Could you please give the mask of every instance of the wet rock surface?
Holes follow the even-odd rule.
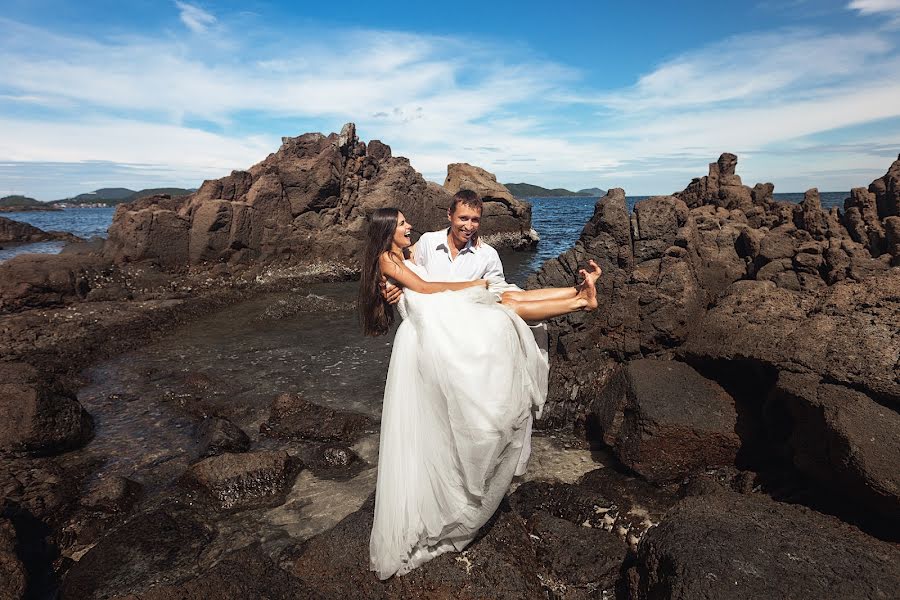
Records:
[[[272,402],[270,418],[261,428],[261,433],[267,436],[283,439],[291,439],[348,443],[354,441],[364,434],[374,432],[377,428],[377,422],[363,414],[331,409],[311,402],[297,394],[281,394]]]
[[[184,479],[186,484],[196,486],[215,501],[221,509],[236,509],[264,505],[276,505],[283,502],[285,494],[292,484],[299,467],[286,451],[257,451],[238,454],[227,453],[206,458],[191,466]]]
[[[154,585],[173,583],[196,574],[198,559],[203,549],[214,537],[213,531],[203,523],[180,511],[158,508],[147,512],[137,514],[106,536],[89,550],[69,569],[62,587],[63,598],[106,598],[137,592]]]
[[[139,483],[125,477],[111,476],[92,482],[87,488],[79,501],[82,506],[91,510],[100,512],[113,513],[127,512],[133,507],[141,492],[141,487]]]
[[[77,400],[73,392],[55,377],[42,374],[28,363],[0,363],[0,452],[25,452],[35,454],[53,454],[77,447],[88,441],[93,433],[93,421]]]
[[[200,448],[200,456],[204,457],[213,456],[225,453],[240,453],[249,450],[251,443],[249,436],[240,428],[229,420],[215,417],[210,417],[203,420],[198,430],[198,441]]]
[[[748,599],[784,597],[803,599],[835,598],[864,599],[893,597],[900,582],[900,550],[894,545],[878,541],[835,519],[802,507],[774,502],[758,495],[741,495],[728,492],[689,498],[675,506],[660,524],[645,535],[638,549],[635,566],[629,574],[629,597],[640,599],[691,599],[695,598]]]

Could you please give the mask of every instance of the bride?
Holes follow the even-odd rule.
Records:
[[[382,579],[404,574],[444,552],[464,549],[496,510],[520,464],[531,414],[539,415],[546,397],[548,368],[546,356],[540,351],[528,326],[516,312],[526,313],[529,319],[552,317],[579,309],[594,309],[597,305],[595,284],[601,270],[591,261],[592,271],[579,271],[585,279],[569,301],[560,301],[560,293],[518,292],[509,307],[499,302],[485,279],[465,282],[430,282],[409,256],[411,226],[396,208],[380,208],[371,216],[360,284],[359,310],[366,335],[386,334],[393,322],[393,310],[381,295],[382,274],[406,289],[397,306],[403,320],[396,333],[384,394],[374,521],[370,541],[370,568]]]

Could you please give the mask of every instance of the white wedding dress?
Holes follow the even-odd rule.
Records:
[[[397,329],[384,393],[374,521],[370,541],[370,567],[381,579],[404,574],[448,550],[462,551],[492,515],[505,494],[514,475],[523,473],[530,452],[531,416],[539,416],[546,398],[548,369],[547,354],[537,344],[529,326],[512,311],[498,303],[495,292],[475,287],[455,292],[420,294],[406,290],[397,308],[404,320]],[[407,260],[406,264],[424,278],[423,270]]]

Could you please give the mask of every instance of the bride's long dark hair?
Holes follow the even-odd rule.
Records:
[[[379,336],[387,333],[394,322],[394,314],[392,306],[386,302],[382,296],[380,284],[382,275],[379,264],[380,256],[391,249],[392,240],[397,226],[399,210],[395,208],[377,208],[370,217],[361,267],[361,274],[358,298],[358,309],[364,334],[370,336]]]

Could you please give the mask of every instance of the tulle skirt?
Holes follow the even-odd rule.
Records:
[[[496,302],[496,296],[484,290],[472,288],[463,291],[426,295],[406,291],[400,307],[404,320],[397,330],[384,394],[374,523],[370,541],[370,567],[381,579],[403,574],[448,550],[462,551],[496,510],[514,475],[522,472],[530,451],[531,420],[540,413],[546,396],[548,367],[546,353],[541,351],[530,328],[516,314]]]

